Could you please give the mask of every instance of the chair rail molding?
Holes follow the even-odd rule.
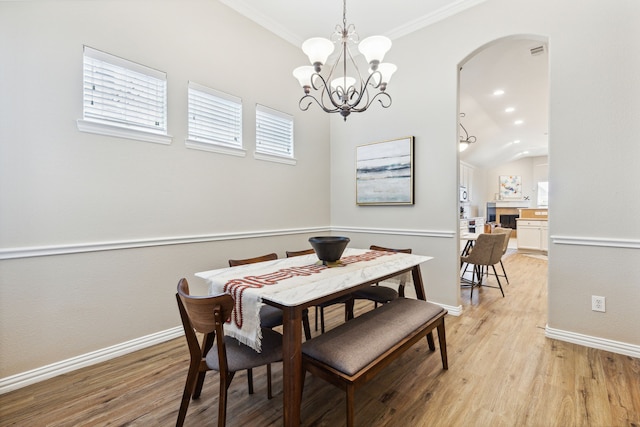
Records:
[[[383,234],[409,236],[427,237],[446,238],[453,238],[457,236],[457,231],[427,230],[405,229],[379,228],[372,228],[352,226],[331,226],[331,232],[345,232],[360,233]]]
[[[287,235],[328,232],[343,232],[366,233],[400,235],[426,237],[451,238],[456,237],[456,232],[450,231],[419,230],[347,227],[317,226],[319,227],[309,227],[288,229],[260,230],[232,233],[219,233],[185,236],[163,237],[105,242],[93,242],[74,244],[66,244],[32,247],[19,247],[0,249],[0,260],[4,260],[84,253],[127,249],[197,243],[282,236]]]
[[[569,245],[588,246],[609,247],[618,248],[640,249],[640,240],[634,239],[611,238],[571,236],[562,236],[554,235],[550,237],[551,242],[555,244]]]
[[[120,240],[120,241],[54,245],[37,247],[24,247],[0,249],[0,260],[60,255],[116,250],[161,246],[234,240],[310,233],[327,232],[332,228],[327,227],[313,227],[289,229],[254,231],[231,233],[222,233],[185,236],[165,237],[131,240]]]

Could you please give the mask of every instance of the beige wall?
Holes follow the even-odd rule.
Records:
[[[215,1],[67,1],[0,2],[0,123],[0,298],[0,378],[23,372],[180,325],[173,294],[179,277],[193,278],[197,290],[207,291],[191,274],[224,265],[226,260],[275,251],[284,257],[284,250],[307,247],[308,230],[329,227],[329,129],[326,114],[299,111],[297,101],[302,93],[290,71],[303,60],[302,52]],[[169,146],[78,132],[75,121],[82,117],[82,53],[84,44],[166,72],[168,81],[168,126],[174,142]],[[243,103],[243,137],[247,155],[241,158],[185,148],[187,84],[190,80],[239,96]],[[256,102],[294,115],[296,166],[254,160]],[[30,256],[59,252],[63,255]]]
[[[95,0],[90,2],[62,1],[0,2],[0,183],[0,379],[180,325],[173,297],[178,277],[192,278],[197,291],[207,291],[192,272],[224,265],[225,259],[306,246],[307,236],[329,227],[352,238],[352,247],[374,244],[413,247],[415,252],[436,257],[423,267],[428,298],[452,308],[459,307],[457,216],[457,65],[478,48],[497,39],[520,34],[548,37],[550,50],[550,180],[555,183],[551,196],[549,291],[549,327],[559,331],[622,342],[638,352],[640,312],[638,257],[640,230],[623,222],[611,222],[611,212],[638,212],[640,198],[631,196],[629,184],[640,181],[638,134],[640,130],[639,76],[640,64],[640,3],[633,0],[567,2],[512,0],[490,0],[463,13],[395,41],[388,59],[400,67],[389,89],[395,104],[388,110],[374,108],[345,122],[312,109],[304,114],[296,109],[300,91],[290,71],[305,59],[300,51],[213,1],[131,1]],[[83,43],[169,73],[169,130],[175,139],[167,146],[80,133],[74,122],[81,117],[81,67]],[[415,135],[416,205],[401,207],[357,207],[354,199],[355,145]],[[227,91],[243,98],[245,159],[185,149],[187,80]],[[295,115],[297,167],[257,161],[252,156],[254,140],[253,107],[259,102]],[[607,296],[607,314],[590,311],[591,294]],[[587,206],[590,215],[576,215],[577,209]]]
[[[395,233],[405,235],[405,244],[437,258],[429,263],[426,289],[428,298],[449,306],[459,306],[457,227],[458,223],[457,154],[457,66],[480,47],[505,37],[532,36],[548,39],[550,75],[550,133],[549,179],[553,184],[551,192],[549,294],[548,331],[561,331],[569,336],[612,340],[631,353],[640,355],[640,337],[636,325],[640,324],[640,271],[636,267],[640,246],[640,229],[625,221],[612,221],[612,211],[631,215],[640,209],[640,199],[634,186],[640,179],[640,147],[636,137],[640,132],[640,103],[637,95],[640,91],[640,57],[634,53],[640,51],[640,3],[630,0],[573,2],[509,0],[489,0],[462,13],[394,41],[393,48],[385,59],[398,65],[399,69],[388,89],[394,103],[387,111],[376,107],[361,116],[349,117],[347,125],[335,117],[331,122],[332,224],[353,232],[376,229],[380,238]],[[415,136],[416,199],[413,207],[359,207],[355,205],[353,187],[347,184],[354,182],[354,147],[361,144],[407,136]],[[591,311],[591,294],[607,297],[607,313]]]

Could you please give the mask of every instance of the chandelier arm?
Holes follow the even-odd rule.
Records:
[[[300,99],[299,104],[299,108],[303,111],[307,111],[310,106],[315,102],[324,112],[331,113],[336,113],[340,111],[338,107],[332,109],[328,108],[322,103],[313,95],[307,94]],[[303,102],[306,100],[308,101],[306,106],[303,106]]]
[[[475,143],[477,139],[475,136],[469,136],[469,135],[465,127],[460,123],[459,124],[460,126],[463,130],[465,134],[465,139],[461,139],[460,142],[467,143]],[[464,113],[461,113],[461,117],[464,117]]]
[[[391,106],[392,102],[390,95],[385,92],[379,92],[369,100],[367,104],[362,107],[358,108],[351,108],[351,112],[357,113],[366,111],[376,99],[377,99],[380,104],[383,108],[388,108]],[[385,101],[386,98],[386,103]]]
[[[326,112],[333,112],[333,109],[326,107],[324,102],[325,96],[329,99],[329,101],[336,111],[340,108],[340,104],[336,103],[334,99],[334,94],[337,92],[330,89],[330,84],[322,75],[318,73],[313,73],[311,80],[311,85],[313,89],[320,92],[320,100],[309,94],[305,95],[300,101],[306,97],[310,97]],[[316,81],[318,78],[321,82],[321,85],[316,85]],[[330,79],[334,66],[329,75]]]
[[[356,69],[360,78],[360,84],[361,86],[360,91],[356,91],[354,87],[352,95],[353,96],[357,94],[357,99],[351,103],[345,102],[346,105],[348,105],[350,111],[357,112],[361,112],[366,110],[370,106],[372,101],[383,91],[375,95],[372,99],[367,89],[367,87],[374,73],[370,74],[366,80],[363,85],[363,80],[355,63],[355,61],[353,61]],[[366,96],[364,104],[364,107],[358,108],[355,107],[360,104],[364,96]],[[376,89],[379,85],[371,85]],[[386,96],[390,98],[389,94]]]
[[[469,137],[468,133],[465,127],[460,123],[460,126],[463,130],[465,134],[465,141],[468,141]]]

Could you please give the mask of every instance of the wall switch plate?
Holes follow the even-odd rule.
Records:
[[[601,312],[605,312],[605,297],[601,296],[594,296],[596,295],[592,296],[592,310],[595,311]]]

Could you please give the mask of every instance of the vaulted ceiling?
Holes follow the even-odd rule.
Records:
[[[470,135],[475,136],[477,141],[460,154],[460,159],[475,166],[487,168],[524,157],[548,155],[548,47],[544,41],[518,38],[499,41],[480,51],[460,66],[460,112],[466,115],[459,119]],[[337,24],[342,24],[343,2],[338,0],[219,0],[223,3],[298,47],[309,37],[329,37]],[[380,0],[348,0],[346,4],[347,23],[354,24],[361,38],[379,34],[395,39],[441,20],[481,3],[486,0],[396,0],[392,3]],[[505,91],[502,95],[493,95],[497,89]],[[509,107],[513,108],[512,112],[504,111]],[[522,124],[515,124],[516,120],[521,120]],[[403,64],[397,64],[400,70]]]

